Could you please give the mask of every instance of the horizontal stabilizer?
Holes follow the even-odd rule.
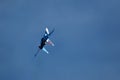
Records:
[[[49,34],[49,31],[47,27],[46,26],[45,33],[45,34]]]

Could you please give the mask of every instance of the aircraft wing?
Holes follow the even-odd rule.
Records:
[[[46,43],[51,45],[54,46],[54,43],[49,39],[47,39]]]
[[[42,50],[46,52],[48,54],[49,53],[43,46]]]

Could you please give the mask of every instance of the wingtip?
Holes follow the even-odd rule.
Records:
[[[55,46],[53,43],[52,46]]]

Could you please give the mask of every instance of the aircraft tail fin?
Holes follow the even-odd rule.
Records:
[[[47,27],[46,26],[45,33],[47,36],[49,33],[49,31]]]
[[[55,29],[53,29],[50,33],[49,30],[46,26],[45,33],[45,35],[49,35],[49,36],[53,33]]]
[[[55,28],[53,28],[53,29],[49,34],[49,36],[54,32]]]

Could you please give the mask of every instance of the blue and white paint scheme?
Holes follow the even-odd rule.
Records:
[[[42,50],[46,52],[48,54],[49,53],[45,48],[44,46],[47,44],[49,44],[53,46],[54,46],[54,43],[49,39],[50,35],[54,32],[54,28],[50,33],[49,31],[47,27],[46,27],[44,36],[42,37],[41,42],[39,46],[39,49],[35,55],[33,56],[37,56],[37,55],[39,52],[39,50]]]

